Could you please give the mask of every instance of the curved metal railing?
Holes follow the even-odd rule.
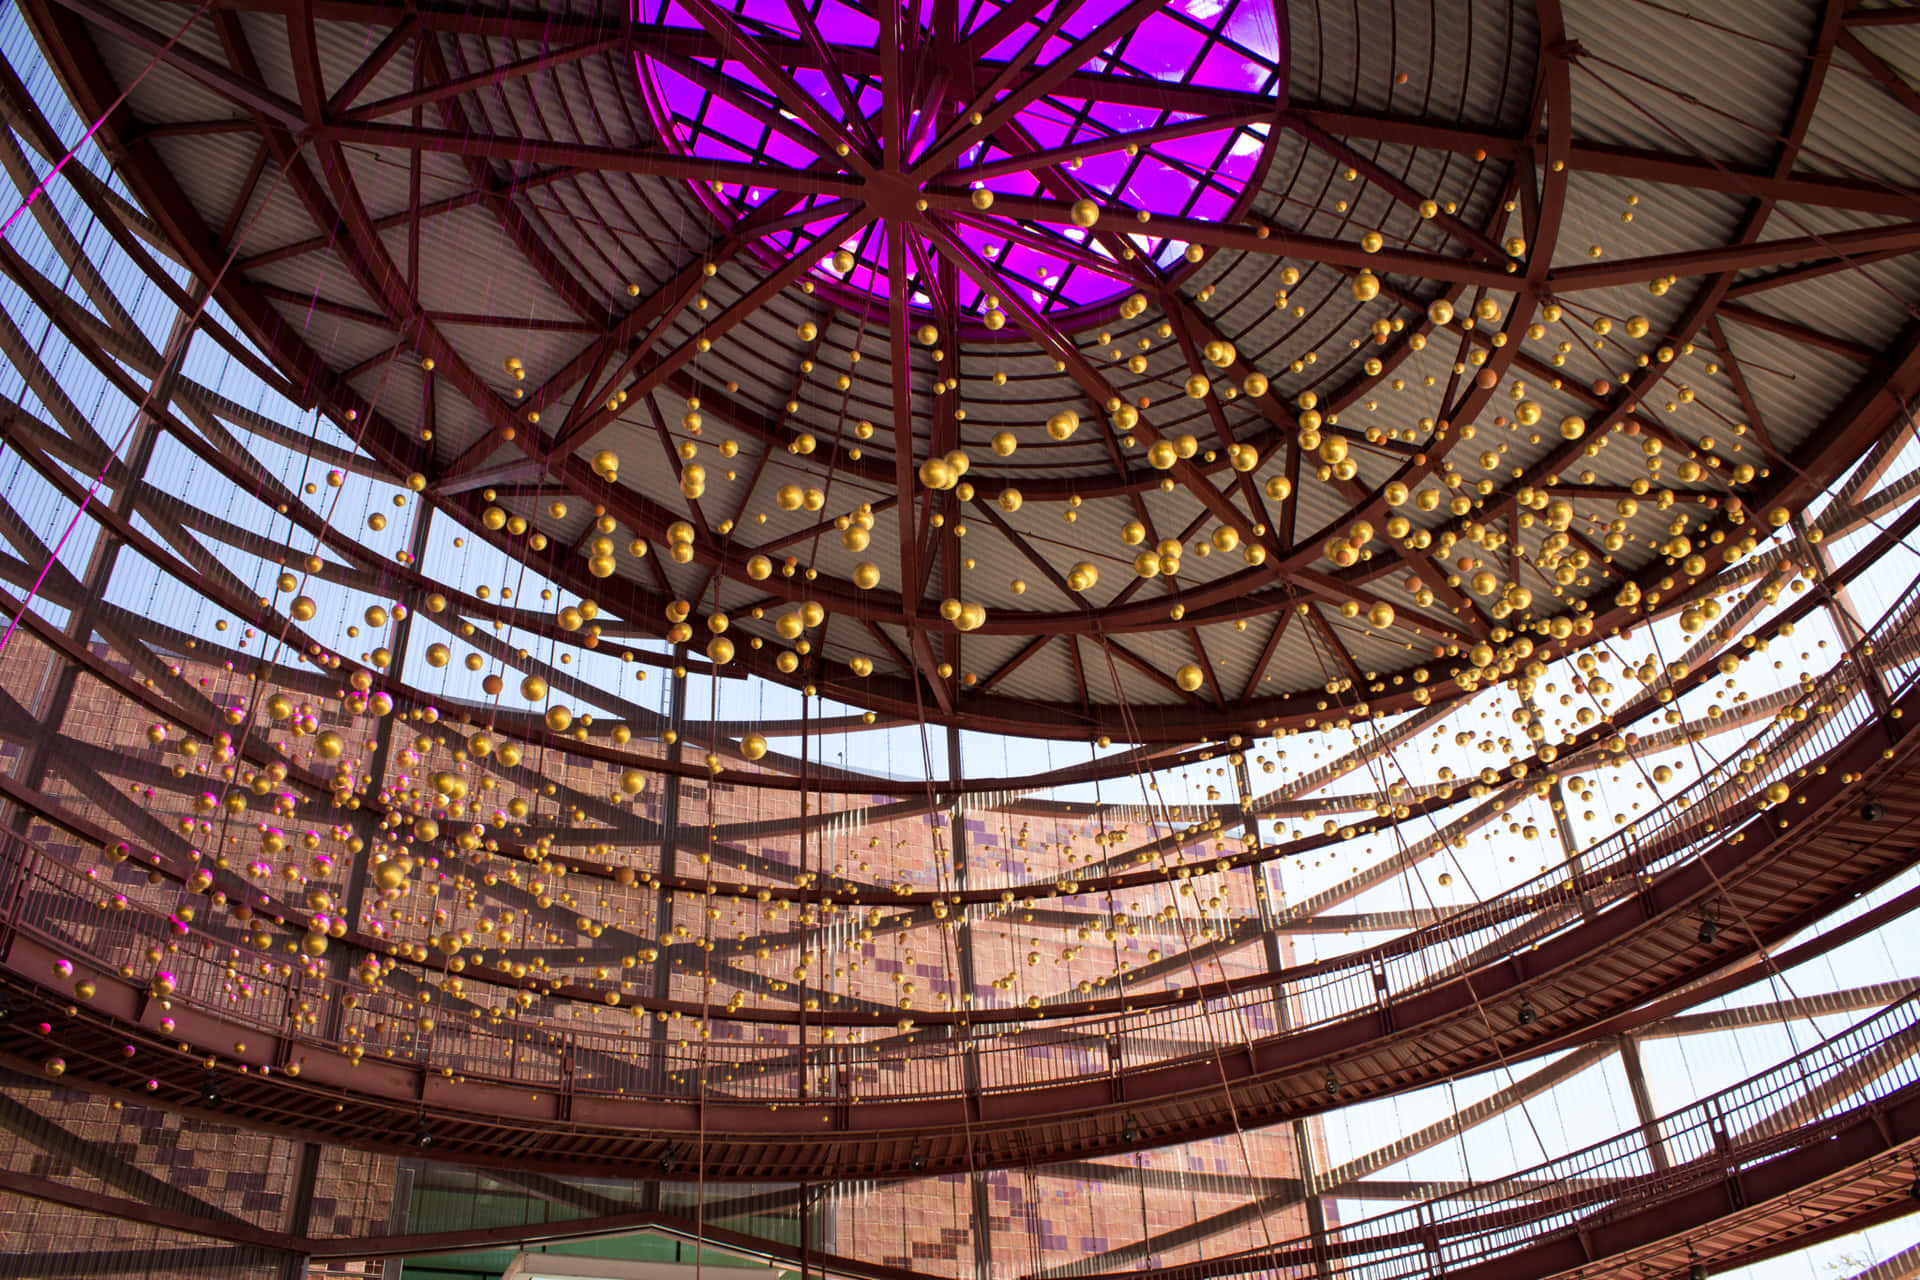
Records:
[[[1744,1170],[1828,1139],[1852,1112],[1920,1085],[1920,993],[1916,993],[1758,1075],[1601,1142],[1497,1179],[1465,1186],[1391,1212],[1329,1227],[1322,1238],[1305,1237],[1172,1270],[1188,1278],[1316,1273],[1351,1280],[1409,1280],[1440,1276],[1563,1236],[1594,1230],[1705,1186],[1721,1186]]]
[[[1851,651],[1733,756],[1705,773],[1656,812],[1602,839],[1562,865],[1499,895],[1374,947],[1250,978],[1221,994],[1142,1012],[1050,1021],[1044,1007],[1029,1021],[965,1030],[947,1027],[867,1042],[825,1043],[817,1027],[803,1045],[791,1024],[711,1022],[694,1030],[636,1007],[631,1027],[575,1027],[461,1004],[429,986],[440,974],[400,964],[377,986],[311,975],[299,965],[264,959],[203,926],[131,901],[92,874],[10,834],[0,844],[0,884],[12,885],[0,906],[0,925],[32,935],[101,971],[140,977],[165,969],[176,986],[171,997],[238,1024],[287,1037],[306,1050],[396,1060],[474,1079],[605,1096],[859,1102],[1015,1091],[1163,1065],[1195,1055],[1195,1044],[1230,1044],[1344,1021],[1488,963],[1522,935],[1529,946],[1581,921],[1583,907],[1632,890],[1637,880],[1672,868],[1757,817],[1753,795],[1768,783],[1812,767],[1873,718],[1879,696],[1897,698],[1920,677],[1920,599],[1912,599],[1875,627],[1866,665]],[[1886,681],[1884,695],[1868,693],[1868,681]],[[482,986],[487,974],[476,970],[465,980]]]

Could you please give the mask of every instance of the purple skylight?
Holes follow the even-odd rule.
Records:
[[[1265,155],[1269,125],[1256,116],[1284,91],[1284,50],[1275,11],[1270,1],[1179,0],[1141,19],[1102,50],[1078,55],[1079,71],[1025,105],[984,141],[974,140],[937,171],[927,158],[966,126],[962,114],[993,77],[982,68],[1017,58],[1057,10],[1049,6],[1014,23],[993,0],[961,0],[945,33],[929,29],[941,5],[916,6],[921,26],[903,29],[897,83],[908,107],[899,125],[899,159],[884,162],[878,20],[832,0],[693,0],[697,15],[678,0],[636,0],[635,21],[660,29],[714,30],[702,41],[666,35],[640,40],[635,62],[656,128],[666,143],[686,155],[843,177],[860,169],[835,149],[842,138],[871,164],[931,190],[983,187],[998,195],[1067,203],[1085,196],[1101,205],[1211,221],[1232,217]],[[939,215],[975,262],[952,263],[952,309],[977,316],[988,307],[983,277],[1042,315],[1096,306],[1136,289],[1143,262],[1165,274],[1179,267],[1182,244],[1133,234],[1116,218],[1090,232],[1067,223],[1015,220],[998,210]],[[885,273],[888,234],[908,236],[910,281],[898,282],[917,306],[928,306],[945,255],[914,221],[886,218],[839,246],[847,253],[816,266],[825,291],[854,306],[889,296],[896,284]],[[995,100],[1000,101],[1122,11],[1126,0],[1083,0]],[[762,185],[734,179],[700,184],[701,197],[720,217],[737,221],[780,194],[779,176]],[[760,250],[773,260],[830,224],[837,213],[824,209],[818,222],[764,238]],[[1075,153],[1031,168],[1019,167],[1025,154],[1068,148]],[[795,212],[833,204],[837,195],[800,195]],[[756,49],[780,70],[762,77],[749,68]],[[957,61],[973,69],[973,82],[956,85],[950,71]],[[1253,96],[1251,103],[1216,98],[1208,89]],[[1114,256],[1129,245],[1139,260],[1123,265]],[[1177,126],[1194,120],[1218,122],[1181,134]],[[1142,92],[1142,80],[1167,87]]]

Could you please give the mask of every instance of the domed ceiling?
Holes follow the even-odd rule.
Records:
[[[1893,147],[1841,162],[1847,108],[1821,92],[1833,37],[1804,30],[1820,57],[1748,69],[1746,120],[1637,84],[1630,23],[1573,22],[1557,4],[1452,6],[1375,23],[1362,5],[941,2],[916,6],[649,0],[635,11],[400,8],[368,3],[221,3],[199,21],[175,3],[30,4],[83,108],[115,108],[103,132],[136,192],[265,352],[396,475],[604,613],[728,668],[804,685],[886,713],[1045,736],[1173,741],[1402,710],[1507,677],[1659,611],[1685,609],[1874,439],[1911,372],[1902,294],[1840,268],[1903,253],[1915,240]]]

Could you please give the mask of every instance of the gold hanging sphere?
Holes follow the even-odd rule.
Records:
[[[881,575],[878,566],[871,562],[862,562],[855,566],[852,576],[853,583],[862,590],[871,590],[878,586],[881,580]]]
[[[973,189],[970,195],[970,202],[976,210],[984,212],[991,209],[994,202],[994,193],[989,189],[981,187]]]
[[[767,754],[768,746],[767,740],[760,733],[754,732],[746,735],[741,739],[740,747],[742,755],[749,761],[757,761],[761,759]]]
[[[991,447],[993,452],[997,455],[1003,457],[1011,456],[1017,450],[1017,439],[1011,432],[1001,431],[992,436]]]
[[[1082,228],[1091,228],[1099,221],[1100,208],[1093,200],[1083,198],[1074,202],[1070,210],[1070,218],[1075,225]]]
[[[952,467],[945,458],[931,458],[920,465],[919,476],[922,484],[928,488],[938,490],[952,489],[959,479]]]
[[[313,599],[303,595],[295,598],[291,603],[288,610],[290,615],[294,620],[302,622],[311,621],[317,612],[317,606]]]
[[[1049,436],[1056,441],[1065,441],[1076,433],[1080,425],[1080,419],[1078,413],[1072,410],[1062,410],[1049,417],[1046,424],[1046,429]]]
[[[732,661],[735,655],[735,646],[731,639],[723,635],[715,635],[706,646],[707,657],[717,666],[726,665]]]
[[[1127,545],[1138,545],[1144,541],[1146,534],[1145,526],[1137,520],[1129,520],[1122,526],[1121,533],[1122,541]]]
[[[1174,445],[1168,440],[1162,439],[1156,441],[1149,447],[1147,457],[1149,463],[1154,469],[1167,470],[1173,467],[1178,459]]]
[[[1368,620],[1370,625],[1379,630],[1386,630],[1392,627],[1395,619],[1395,613],[1392,605],[1384,601],[1378,601],[1371,606],[1368,612]]]
[[[1204,673],[1198,665],[1189,663],[1182,666],[1175,672],[1175,682],[1180,689],[1189,693],[1198,691],[1204,682]]]
[[[1372,272],[1363,270],[1351,282],[1351,293],[1356,300],[1366,302],[1377,298],[1380,292],[1380,282]]]
[[[1008,513],[1018,512],[1023,504],[1023,496],[1020,489],[1009,487],[1000,494],[997,499],[997,505],[1004,511]]]
[[[746,565],[746,570],[750,578],[756,581],[763,581],[769,577],[773,571],[772,561],[766,556],[762,554],[756,554],[748,558]]]
[[[569,709],[561,705],[554,705],[547,710],[544,717],[545,724],[550,731],[557,733],[564,732],[572,725],[573,717]]]
[[[436,668],[442,668],[448,665],[451,659],[451,651],[447,645],[437,642],[428,646],[426,657],[429,665]]]

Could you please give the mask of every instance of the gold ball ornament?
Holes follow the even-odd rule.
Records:
[[[1175,672],[1175,683],[1184,692],[1193,693],[1200,689],[1204,681],[1204,673],[1198,665],[1189,663],[1182,666]]]
[[[741,740],[740,748],[742,756],[750,761],[757,761],[763,758],[768,752],[768,744],[766,738],[755,731],[746,735]]]

